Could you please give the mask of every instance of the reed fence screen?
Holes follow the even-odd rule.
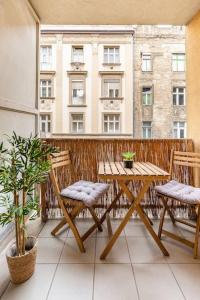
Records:
[[[45,139],[46,143],[56,146],[61,150],[70,149],[71,157],[75,172],[75,178],[72,177],[68,169],[64,167],[59,169],[58,177],[61,188],[65,187],[74,181],[77,181],[81,179],[95,182],[98,181],[98,161],[122,161],[122,153],[126,151],[131,151],[136,152],[135,161],[150,162],[158,166],[167,171],[169,171],[170,154],[172,149],[182,151],[194,151],[193,141],[189,139],[159,139],[151,140],[119,139],[53,139]],[[43,220],[50,218],[57,218],[62,216],[56,199],[54,195],[51,183],[49,179],[48,182],[42,185],[41,191],[42,211],[42,216]],[[155,196],[154,186],[165,182],[154,182],[143,200],[142,204],[149,216],[157,218],[160,214],[161,204],[160,200]],[[119,189],[117,182],[110,182],[110,187],[109,191],[99,202],[97,209],[98,215],[101,215],[110,202],[117,193]],[[175,170],[175,176],[178,181],[189,184],[193,184],[193,173],[190,167],[177,167]],[[128,200],[123,196],[119,199],[118,203],[112,212],[112,217],[122,217],[129,205]],[[184,205],[180,206],[178,202],[173,201],[171,204],[177,216],[187,217],[188,211]],[[136,194],[141,187],[141,183],[137,181],[133,181],[130,187]],[[87,211],[82,215],[87,217]]]

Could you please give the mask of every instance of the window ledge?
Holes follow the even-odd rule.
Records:
[[[102,65],[107,66],[120,66],[122,64],[120,63],[107,63],[103,62]]]
[[[55,75],[56,73],[56,71],[54,70],[40,70],[40,74],[50,74]]]
[[[85,65],[85,63],[83,62],[71,62],[71,65]]]
[[[118,100],[122,100],[125,98],[123,97],[100,97],[100,100],[109,100],[113,101]]]
[[[142,74],[153,74],[153,71],[145,71],[141,70]]]
[[[40,97],[41,100],[55,100],[55,97]]]
[[[87,105],[86,104],[78,105],[70,104],[66,106],[71,107],[87,107]]]

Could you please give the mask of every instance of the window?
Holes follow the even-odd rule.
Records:
[[[185,71],[185,54],[181,54],[175,53],[177,54],[172,54],[172,70],[176,72],[181,72]]]
[[[143,105],[152,105],[153,100],[152,97],[153,99],[152,94],[152,87],[143,87],[142,90],[142,101]]]
[[[104,133],[119,133],[120,131],[120,115],[118,114],[104,114],[103,127]]]
[[[147,72],[152,71],[152,59],[151,54],[142,54],[142,70],[143,72]]]
[[[41,46],[40,56],[41,58],[41,66],[40,64],[41,70],[51,70],[52,68],[52,47],[50,46]]]
[[[120,55],[119,51],[120,51],[119,47],[104,47],[104,63],[115,64],[120,63]]]
[[[176,106],[181,105],[179,106],[184,105],[185,105],[185,88],[183,87],[173,87],[173,105],[178,105]]]
[[[185,138],[186,136],[186,122],[182,121],[177,121],[173,123],[173,137],[176,138]]]
[[[71,83],[72,96],[71,100],[71,104],[74,105],[83,105],[84,103],[84,90],[85,84],[84,80],[72,80]]]
[[[40,96],[41,98],[52,97],[52,81],[50,80],[40,80]]]
[[[103,97],[110,98],[116,98],[120,97],[121,93],[120,88],[121,90],[121,81],[122,80],[118,79],[106,78],[108,79],[103,79]]]
[[[142,125],[143,134],[143,138],[146,139],[151,138],[152,136],[152,122],[150,121],[144,121]]]
[[[44,114],[40,115],[40,129],[42,133],[50,133],[51,131],[51,118],[50,114]]]
[[[73,46],[72,49],[72,62],[75,63],[83,63],[84,61],[84,56],[83,47],[79,46]]]
[[[84,131],[84,117],[82,113],[80,114],[76,113],[72,113],[71,116],[71,132],[74,133],[83,133]]]

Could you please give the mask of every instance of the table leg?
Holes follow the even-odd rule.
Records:
[[[142,199],[144,195],[148,189],[151,183],[151,181],[147,181],[144,185],[137,198],[134,198],[134,197],[127,187],[127,185],[125,182],[121,181],[119,181],[119,184],[124,193],[128,196],[129,200],[131,200],[132,204],[129,209],[127,213],[115,232],[109,241],[102,253],[100,257],[101,260],[105,259],[108,254],[109,253],[120,234],[128,222],[137,206]]]

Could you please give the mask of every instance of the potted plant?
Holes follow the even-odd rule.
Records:
[[[133,169],[133,160],[135,156],[136,153],[132,152],[124,152],[122,155],[124,163],[124,167],[127,168],[131,169],[132,167]]]
[[[50,170],[50,163],[46,158],[50,153],[55,152],[53,148],[46,145],[37,137],[22,138],[14,133],[8,140],[10,146],[6,150],[3,143],[0,144],[0,205],[2,208],[0,214],[0,225],[4,226],[10,223],[15,223],[15,241],[6,254],[8,266],[10,273],[12,282],[17,283],[21,283],[31,277],[35,269],[36,255],[37,250],[35,237],[28,237],[26,233],[26,222],[28,218],[33,219],[38,216],[39,204],[39,198],[37,194],[37,186],[46,180]]]

